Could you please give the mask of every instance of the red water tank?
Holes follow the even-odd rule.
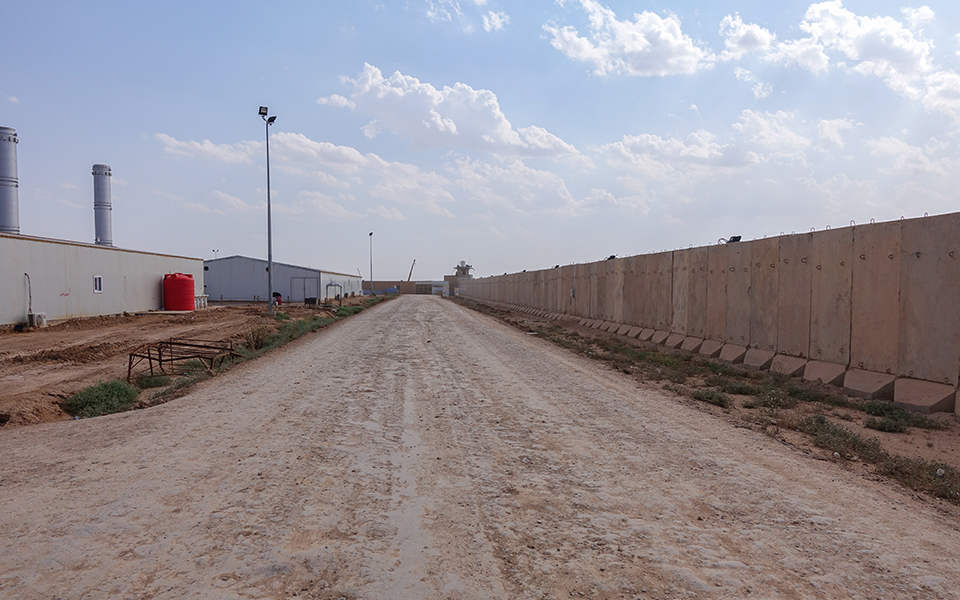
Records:
[[[165,275],[163,281],[163,302],[165,310],[188,311],[193,311],[195,308],[195,292],[193,274],[174,273]]]

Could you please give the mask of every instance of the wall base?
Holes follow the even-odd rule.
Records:
[[[847,369],[846,365],[822,361],[815,361],[811,360],[806,365],[802,379],[809,381],[820,381],[826,384],[835,385],[839,385],[843,379],[845,373]]]
[[[698,353],[704,341],[703,338],[692,337],[688,337],[683,340],[681,345],[681,349],[687,351],[694,353]]]
[[[749,348],[744,357],[743,364],[746,366],[758,369],[768,369],[776,355],[773,351],[767,351],[754,348]]]
[[[894,384],[896,377],[891,374],[881,373],[858,369],[851,369],[845,373],[842,385],[844,391],[847,395],[869,399],[892,399],[894,392]]]
[[[770,368],[771,372],[787,375],[792,377],[802,375],[807,362],[807,359],[780,354],[773,358]]]
[[[675,349],[679,347],[683,342],[685,338],[684,334],[673,333],[667,337],[663,345],[668,348]]]
[[[912,411],[927,414],[938,412],[954,412],[956,391],[952,386],[914,379],[897,379],[894,384],[894,402],[899,406]]]
[[[702,344],[699,351],[699,355],[713,358],[719,356],[723,346],[722,342],[720,342],[713,340],[705,340]]]
[[[732,364],[737,364],[742,362],[747,351],[746,347],[735,344],[730,344],[728,343],[723,346],[719,356],[720,360]]]

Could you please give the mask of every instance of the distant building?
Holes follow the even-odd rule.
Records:
[[[202,304],[203,264],[202,259],[114,248],[112,231],[111,168],[104,164],[93,164],[95,244],[21,235],[19,224],[19,186],[17,160],[18,137],[14,128],[0,127],[0,283],[0,324],[27,324],[43,326],[46,322],[74,318],[163,309],[163,281],[165,275],[179,273],[193,276],[194,288],[171,285],[168,291],[172,293],[178,286],[178,304],[185,302],[192,309],[198,301]],[[178,282],[189,282],[188,278],[178,278]]]
[[[47,321],[163,309],[163,279],[165,274],[180,273],[193,275],[196,291],[203,287],[202,259],[122,249],[109,246],[20,235],[0,233],[0,282],[0,324],[28,323],[28,312],[43,315]]]
[[[415,293],[422,295],[439,295],[443,297],[449,297],[451,293],[449,282],[445,281],[417,281],[415,284]]]
[[[267,260],[240,256],[232,256],[203,261],[205,292],[210,301],[268,301],[268,288]],[[362,294],[362,278],[358,275],[353,275],[281,263],[274,261],[274,292],[280,293],[284,302],[303,302],[306,298],[332,299],[339,295]]]

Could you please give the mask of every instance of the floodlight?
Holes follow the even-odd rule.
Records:
[[[265,106],[260,106],[259,108],[259,112],[258,114],[263,117],[265,117],[268,113],[268,108]]]

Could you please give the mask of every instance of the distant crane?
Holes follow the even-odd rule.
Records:
[[[416,259],[414,259],[409,273],[408,276],[407,282],[410,282],[412,277],[412,275],[416,261]]]

